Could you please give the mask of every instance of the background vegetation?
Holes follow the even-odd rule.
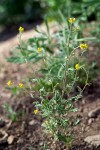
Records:
[[[12,24],[17,24],[21,22],[26,22],[24,21],[33,22],[34,20],[38,20],[41,18],[45,18],[43,17],[47,15],[52,19],[57,18],[59,8],[63,14],[67,17],[73,16],[75,17],[79,17],[84,21],[88,19],[89,21],[91,20],[95,20],[99,18],[100,5],[100,1],[96,0],[58,0],[20,0],[1,0],[0,3],[0,24],[6,25],[9,24],[14,23]]]

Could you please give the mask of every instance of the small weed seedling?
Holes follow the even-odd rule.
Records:
[[[10,121],[14,121],[12,122],[17,121],[17,116],[18,118],[17,114],[12,108],[9,104],[5,103],[3,106],[4,110],[6,111],[7,115],[8,118],[12,120]]]

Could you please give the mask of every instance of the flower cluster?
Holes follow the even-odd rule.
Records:
[[[19,29],[20,34],[21,33],[24,32],[24,28],[20,26]]]
[[[19,83],[19,88],[23,88],[24,84],[23,86],[23,83]]]
[[[40,47],[37,49],[38,53],[41,53],[42,52],[42,48]]]
[[[75,27],[74,30],[74,31],[78,31],[79,29],[79,27]]]
[[[11,80],[10,79],[7,83],[7,84],[9,87],[13,84]]]
[[[38,114],[39,112],[39,110],[37,108],[35,111],[34,109],[34,114]]]
[[[13,86],[13,83],[10,79],[7,83],[7,84],[9,87]],[[19,83],[18,86],[19,88],[23,88],[24,86],[24,84],[23,83]]]
[[[74,23],[76,19],[74,18],[69,18],[69,23],[72,23],[70,24]]]
[[[86,44],[80,44],[80,49],[83,49],[81,50],[86,49],[88,48],[88,45]]]
[[[78,64],[76,64],[75,67],[76,70],[79,70],[80,69],[80,65]]]

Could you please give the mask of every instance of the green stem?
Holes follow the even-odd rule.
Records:
[[[64,77],[63,81],[64,89],[62,92],[63,92],[62,95],[63,97],[66,90],[67,78],[66,79],[67,74],[66,74],[68,69],[68,65],[69,55],[69,45],[70,41],[71,31],[72,25],[70,25],[68,38],[67,43],[67,59],[65,61],[65,66]],[[69,95],[68,92],[67,95]]]

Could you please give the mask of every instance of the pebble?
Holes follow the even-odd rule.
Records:
[[[43,142],[40,142],[39,145],[42,146],[43,144]]]
[[[82,104],[85,105],[86,101],[85,99],[82,99]]]
[[[31,135],[30,132],[27,136],[28,138],[32,136]]]
[[[94,118],[90,118],[88,121],[88,125],[91,125],[94,120]]]
[[[31,120],[29,123],[30,126],[36,125],[40,125],[40,122],[39,122],[35,120]]]
[[[34,119],[33,121],[32,119],[29,123],[30,126],[34,125],[35,123]]]
[[[84,139],[84,141],[92,145],[96,146],[100,146],[100,135],[92,135],[94,136],[89,136]]]
[[[8,144],[12,144],[14,140],[14,136],[12,135],[10,135],[7,140]]]
[[[20,144],[21,144],[25,141],[22,139],[18,139],[17,143]]]

